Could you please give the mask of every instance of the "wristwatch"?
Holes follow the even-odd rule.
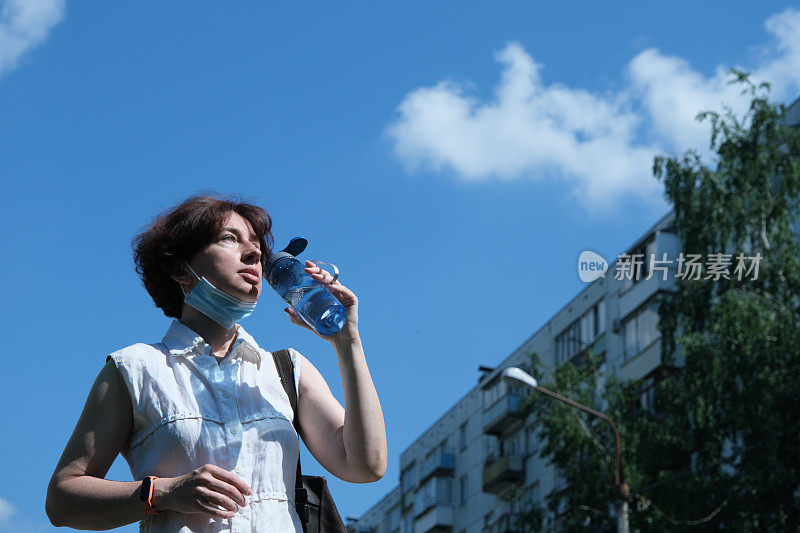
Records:
[[[154,508],[152,500],[154,495],[154,480],[159,479],[154,476],[148,476],[143,479],[139,497],[142,503],[142,507],[147,514],[154,515],[160,514],[163,511],[159,511]]]

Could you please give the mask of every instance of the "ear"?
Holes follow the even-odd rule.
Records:
[[[193,276],[189,273],[188,269],[179,261],[175,261],[171,272],[170,277],[177,282],[182,285],[187,285],[192,286],[194,280]]]

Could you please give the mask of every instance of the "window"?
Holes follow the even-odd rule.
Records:
[[[565,488],[567,484],[566,478],[562,470],[557,467],[556,466],[554,474],[554,490],[561,490]]]
[[[467,422],[465,422],[461,424],[459,432],[459,446],[462,451],[466,446],[466,434]]]
[[[466,473],[459,478],[459,501],[460,505],[465,505],[467,500],[468,494],[468,478]]]
[[[648,410],[654,407],[655,401],[655,389],[656,381],[652,375],[645,379],[640,391],[640,404],[642,409]]]
[[[390,533],[400,532],[401,519],[400,506],[396,505],[388,512],[386,520],[387,527],[387,531]]]
[[[583,342],[581,344],[585,344],[588,340],[594,339],[596,331],[596,315],[595,308],[591,308],[580,320],[581,332],[580,338]]]
[[[651,299],[626,318],[623,324],[624,344],[625,350],[624,359],[627,360],[648,346],[657,339],[660,338],[660,332],[658,328],[658,304],[655,299]]]
[[[596,314],[595,312],[596,322],[595,329],[597,334],[599,335],[605,332],[606,327],[605,300],[600,300],[596,306]]]
[[[511,394],[518,395],[522,396],[528,392],[527,386],[511,381],[504,381],[505,387],[504,394]]]
[[[424,513],[426,510],[435,505],[453,505],[453,482],[452,478],[447,478],[433,477],[423,484],[415,495],[413,508],[415,517]]]
[[[484,408],[491,406],[500,396],[500,387],[503,381],[501,380],[496,383],[483,391]]]
[[[628,262],[629,260],[632,270],[630,280],[626,274],[624,278],[624,289],[627,289],[639,281],[644,280],[650,274],[650,260],[651,254],[656,254],[656,247],[655,234],[653,234],[642,243],[630,252]]]
[[[524,432],[518,432],[502,440],[501,447],[501,455],[522,455],[524,451]]]
[[[639,402],[640,406],[643,410],[658,410],[656,403],[657,389],[663,380],[672,377],[677,377],[680,373],[679,369],[659,367],[644,378],[640,390]]]
[[[533,484],[525,488],[523,492],[522,503],[522,508],[527,509],[539,501],[539,483],[538,481]]]
[[[486,462],[491,462],[496,458],[500,456],[500,446],[499,441],[496,436],[490,435],[484,435],[484,456]]]
[[[403,521],[403,526],[402,533],[413,533],[414,531],[413,525],[414,521],[413,513],[409,513],[404,516]]]
[[[451,448],[448,446],[448,442],[446,438],[439,444],[438,448],[438,452],[440,455],[449,452]]]
[[[436,490],[436,503],[440,505],[451,505],[454,503],[453,492],[453,487],[454,483],[452,478],[432,478],[435,480]]]
[[[539,450],[539,442],[537,436],[537,431],[535,427],[530,427],[526,429],[526,433],[527,447],[526,449],[528,454],[536,454]]]
[[[528,393],[528,389],[527,386],[503,379],[496,379],[492,384],[483,390],[483,408],[485,409],[491,407],[496,402],[509,394],[524,395]]]
[[[637,335],[639,343],[639,348],[642,349],[649,345],[660,336],[658,325],[658,306],[656,302],[650,302],[639,314],[637,320]]]
[[[401,489],[402,493],[406,493],[414,487],[416,483],[416,477],[415,464],[412,464],[402,471],[401,478]]]
[[[582,350],[588,347],[600,334],[605,332],[605,300],[600,300],[555,338],[555,347],[556,363],[560,365],[565,363]]]
[[[625,359],[634,354],[638,351],[638,343],[636,333],[636,318],[635,314],[625,320],[623,328],[624,334]]]
[[[556,361],[558,365],[565,363],[575,354],[580,350],[580,324],[577,320],[556,338]]]

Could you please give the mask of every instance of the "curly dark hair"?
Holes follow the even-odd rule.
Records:
[[[143,285],[155,303],[168,317],[181,318],[184,296],[179,284],[170,276],[182,270],[181,261],[187,262],[219,233],[229,213],[235,212],[248,221],[258,237],[263,257],[267,257],[271,252],[274,240],[271,233],[272,221],[267,211],[260,207],[245,202],[235,196],[227,197],[217,193],[194,195],[159,215],[146,227],[132,239],[133,258]]]

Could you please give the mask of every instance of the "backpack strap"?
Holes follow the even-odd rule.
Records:
[[[283,349],[272,353],[273,357],[281,382],[290,402],[293,413],[293,425],[299,437],[300,435],[299,416],[297,392],[295,386],[294,370],[288,349]],[[299,453],[296,474],[295,507],[299,514],[305,528],[307,521],[307,503],[308,499],[307,492],[303,485],[300,458]]]
[[[283,349],[272,353],[281,382],[290,402],[294,416],[293,423],[296,432],[300,435],[298,404],[297,392],[295,386],[295,380],[294,371],[290,356],[289,349]]]

